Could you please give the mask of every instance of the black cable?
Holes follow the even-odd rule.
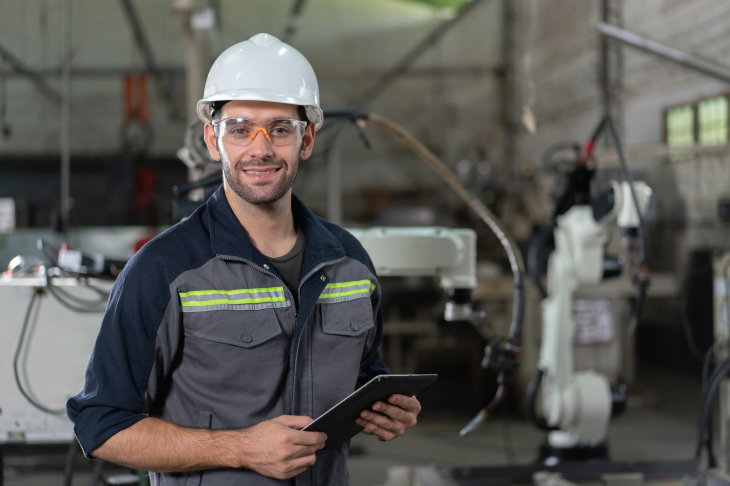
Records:
[[[528,271],[543,299],[548,297],[547,291],[544,287],[541,280],[540,250],[542,249],[545,239],[552,234],[557,226],[555,221],[539,230],[530,242],[527,254],[527,265]]]
[[[646,230],[644,218],[642,214],[634,186],[634,182],[625,159],[621,143],[617,133],[611,116],[607,114],[605,119],[614,142],[625,179],[629,184],[630,191],[639,222],[640,252],[640,264],[646,265],[646,255],[648,244],[648,236]],[[602,127],[600,125],[596,132],[599,132]]]
[[[16,349],[13,362],[14,374],[16,383],[21,393],[28,401],[32,405],[43,412],[55,415],[61,415],[66,413],[66,409],[51,409],[35,401],[26,390],[21,381],[19,371],[19,361],[24,345],[26,336],[34,306],[37,301],[38,296],[42,295],[43,290],[36,288],[33,292],[30,302],[28,306],[21,331],[20,337]]]
[[[647,260],[648,236],[644,218],[641,212],[634,184],[633,178],[629,170],[623,151],[622,146],[610,114],[606,114],[604,119],[594,133],[593,140],[597,138],[604,125],[607,125],[614,143],[625,179],[628,183],[634,206],[637,213],[639,238],[639,261],[640,265],[637,273],[638,289],[632,321],[637,322],[642,312],[649,283]]]
[[[714,348],[715,347],[711,346],[705,354],[703,361],[702,374],[701,376],[702,390],[704,394],[707,390],[707,383],[709,376],[709,372],[714,354]]]
[[[64,470],[64,477],[63,486],[71,486],[72,484],[74,467],[75,463],[75,458],[77,451],[79,447],[79,444],[76,438],[73,438],[69,446],[69,449],[67,453],[65,465]]]
[[[94,465],[90,482],[90,486],[97,486],[100,481],[103,486],[108,483],[103,479],[102,474],[104,464],[104,460],[100,459],[96,459]]]
[[[715,460],[711,441],[705,441],[705,431],[711,440],[711,420],[714,397],[723,379],[730,371],[730,359],[728,359],[717,367],[710,378],[707,390],[704,396],[703,400],[698,428],[698,442],[696,452],[696,458],[700,460],[703,444],[708,448],[708,463],[714,464]]]
[[[515,460],[515,453],[511,430],[509,408],[509,399],[508,394],[505,394],[505,398],[501,405],[502,410],[503,434],[503,438],[504,450],[508,466],[514,464]]]
[[[55,291],[56,291],[66,299],[72,301],[76,304],[89,307],[101,305],[105,306],[108,299],[108,295],[106,295],[99,289],[92,288],[100,292],[101,299],[91,300],[75,296],[64,289],[52,283],[53,277],[48,277],[48,285],[53,286]],[[82,285],[80,281],[78,285]]]
[[[680,318],[686,339],[688,348],[693,358],[700,362],[704,362],[707,351],[703,352],[698,347],[694,338],[687,312],[687,299],[688,301],[687,291],[685,290],[680,300]],[[712,348],[712,345],[708,350]]]
[[[79,307],[72,303],[67,302],[62,295],[58,292],[58,288],[53,285],[49,283],[47,287],[50,293],[65,307],[75,312],[84,313],[98,313],[105,312],[105,308]]]
[[[557,430],[560,428],[551,426],[548,424],[544,417],[538,417],[536,413],[536,400],[537,392],[540,387],[542,379],[544,374],[544,370],[537,368],[529,383],[526,395],[526,413],[529,421],[541,430],[550,431]]]

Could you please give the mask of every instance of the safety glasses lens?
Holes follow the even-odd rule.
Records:
[[[299,142],[302,138],[306,123],[298,120],[288,119],[280,119],[271,121],[264,124],[260,124],[250,120],[240,119],[224,119],[216,126],[216,133],[222,140],[235,145],[244,146],[250,145],[257,137],[263,137],[271,143],[277,146],[285,146],[292,145]]]

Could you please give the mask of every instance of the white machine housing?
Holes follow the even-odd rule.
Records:
[[[47,294],[41,297],[41,308],[32,320],[25,351],[21,357],[22,367],[21,378],[38,401],[50,408],[63,409],[67,399],[79,393],[83,387],[85,370],[103,317],[100,313],[79,314],[66,309],[51,296]],[[402,228],[392,227],[378,227],[367,229],[348,229],[363,244],[380,276],[438,276],[444,289],[472,289],[476,287],[476,233],[469,229],[452,229],[439,227]],[[71,423],[65,414],[52,415],[35,408],[23,397],[16,384],[13,369],[13,358],[20,334],[26,309],[34,288],[45,287],[45,277],[12,277],[0,275],[0,306],[4,309],[3,324],[0,328],[0,404],[0,444],[8,442],[49,443],[68,442],[74,437]],[[91,298],[96,295],[72,278],[58,278],[55,283],[78,297]],[[64,255],[66,264],[79,264],[80,256],[67,251]],[[91,280],[95,285],[108,286],[110,281]]]
[[[475,289],[477,284],[476,271],[476,233],[470,229],[453,229],[441,227],[374,227],[367,229],[348,229],[360,242],[368,253],[379,276],[438,276],[442,287],[446,289]]]

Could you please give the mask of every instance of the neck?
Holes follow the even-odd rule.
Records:
[[[244,200],[234,192],[224,179],[224,187],[226,198],[236,217],[250,238],[253,245],[265,256],[275,258],[285,255],[293,248],[297,238],[291,206],[291,190],[288,191],[284,197],[270,204],[262,205],[252,204]]]

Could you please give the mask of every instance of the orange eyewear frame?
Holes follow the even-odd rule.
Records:
[[[265,128],[257,128],[254,132],[250,138],[251,141],[253,141],[260,130],[263,133],[267,140],[268,141],[270,142],[271,140]]]

